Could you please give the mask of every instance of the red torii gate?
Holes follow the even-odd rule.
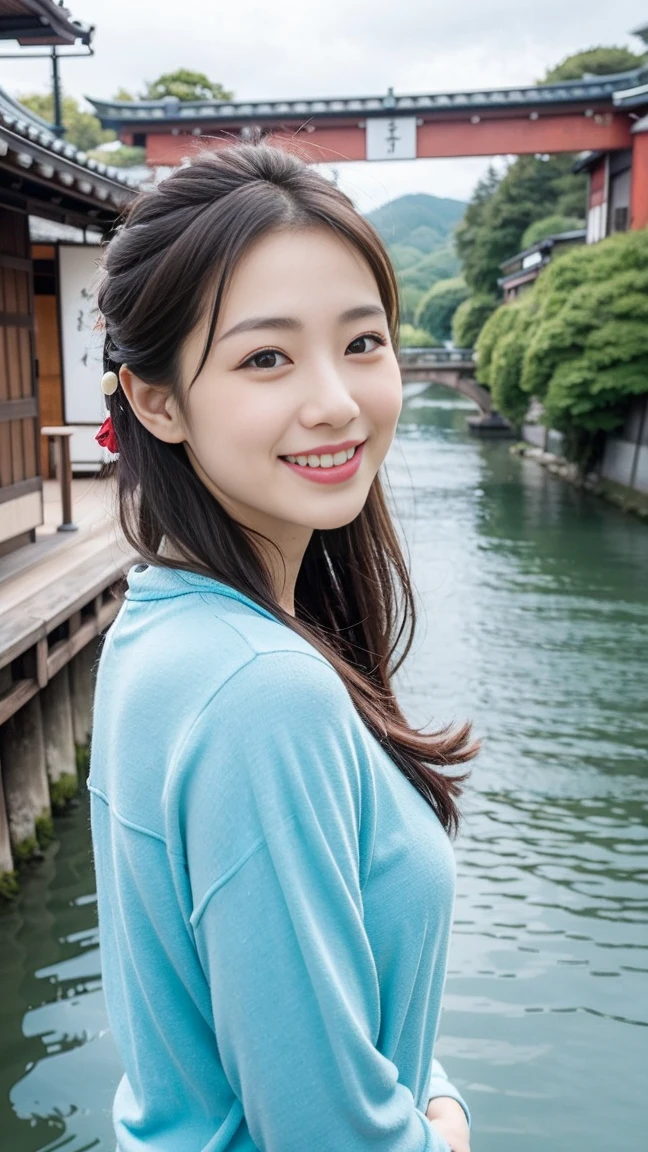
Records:
[[[297,151],[312,162],[325,162],[579,152],[605,153],[632,149],[631,228],[648,225],[648,67],[613,75],[528,87],[408,96],[396,96],[391,89],[386,96],[312,100],[268,101],[210,101],[181,102],[175,98],[130,102],[91,100],[104,127],[116,129],[124,144],[145,146],[147,163],[153,166],[177,166],[198,147],[222,147],[236,139],[263,136],[276,145]]]

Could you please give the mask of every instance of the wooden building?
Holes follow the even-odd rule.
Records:
[[[629,122],[629,137],[626,146],[612,150],[601,148],[586,152],[575,168],[588,174],[587,217],[587,243],[593,243],[615,233],[648,226],[648,70],[644,67],[635,75],[628,74],[627,82],[618,86],[612,98],[614,109],[627,114]],[[648,47],[648,26],[634,30],[633,34],[641,38]]]
[[[631,227],[632,215],[633,151],[629,148],[612,152],[600,151],[586,153],[575,165],[575,170],[584,172],[588,175],[586,243],[594,243],[618,232],[625,232]]]
[[[40,426],[66,422],[61,364],[61,338],[58,288],[60,242],[32,243],[29,223],[39,220],[76,231],[79,238],[99,242],[137,191],[129,179],[118,170],[97,162],[55,134],[51,127],[0,90],[0,555],[34,539],[35,528],[42,523],[42,476],[48,474],[48,458],[41,450]],[[0,6],[0,34],[2,29],[2,10]]]
[[[500,265],[503,275],[498,280],[498,284],[502,291],[504,302],[509,302],[515,299],[533,284],[543,269],[557,253],[584,242],[586,237],[585,229],[576,229],[566,232],[547,236],[533,245],[509,258]]]

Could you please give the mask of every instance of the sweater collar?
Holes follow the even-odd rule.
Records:
[[[211,577],[193,572],[179,567],[170,568],[141,563],[131,566],[127,574],[128,587],[125,595],[125,599],[135,601],[158,600],[192,594],[199,592],[228,597],[248,606],[260,614],[274,620],[278,619],[252,599],[231,586]]]

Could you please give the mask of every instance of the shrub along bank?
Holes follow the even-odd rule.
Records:
[[[615,235],[595,245],[574,248],[553,260],[519,302],[500,306],[486,322],[477,342],[477,379],[491,390],[495,408],[519,426],[533,396],[543,403],[545,423],[563,433],[568,456],[584,469],[588,468],[604,434],[622,426],[630,399],[648,391],[648,230]]]

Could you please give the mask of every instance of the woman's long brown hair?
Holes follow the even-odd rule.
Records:
[[[138,421],[120,387],[107,401],[119,445],[118,480],[120,522],[126,538],[146,563],[175,568],[180,563],[159,553],[163,540],[183,557],[182,567],[226,583],[252,599],[316,647],[340,675],[360,716],[397,765],[435,811],[447,832],[455,834],[460,821],[456,800],[468,775],[440,771],[467,762],[479,751],[468,724],[427,733],[410,727],[397,702],[390,681],[411,647],[416,620],[412,587],[378,476],[374,480],[362,511],[350,524],[335,530],[315,530],[305,554],[295,589],[295,618],[280,608],[254,535],[231,518],[196,475],[182,444],[168,444],[155,437]],[[116,371],[125,363],[137,377],[172,392],[182,412],[187,408],[180,373],[180,353],[184,342],[209,309],[208,335],[196,379],[209,352],[223,292],[242,256],[258,238],[271,231],[319,226],[332,229],[361,253],[375,276],[395,345],[398,338],[398,293],[394,272],[379,236],[341,191],[296,157],[265,145],[243,144],[198,156],[150,191],[140,193],[106,249],[97,301],[105,323],[104,368]]]

